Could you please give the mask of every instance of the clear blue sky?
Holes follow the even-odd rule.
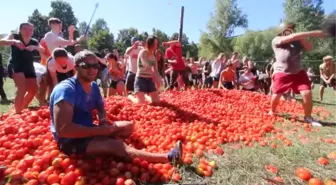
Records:
[[[76,16],[79,21],[89,21],[91,15],[96,2],[99,2],[99,7],[94,19],[100,18],[104,18],[107,22],[110,29],[116,36],[119,29],[131,27],[137,28],[141,32],[146,31],[150,34],[153,27],[158,28],[170,35],[174,32],[178,32],[179,28],[180,8],[183,4],[185,7],[184,30],[190,41],[198,42],[201,32],[199,31],[206,31],[206,25],[209,19],[211,13],[215,8],[215,0],[67,0],[72,6]],[[282,5],[285,0],[238,0],[238,4],[248,16],[249,25],[249,29],[258,30],[262,30],[272,26],[279,25],[279,21],[283,16],[283,10]],[[1,0],[0,23],[0,34],[7,33],[11,30],[17,28],[20,22],[27,21],[27,17],[32,14],[33,10],[37,8],[41,13],[47,15],[50,11],[50,0],[19,0],[15,1],[5,0]],[[324,0],[324,10],[329,13],[336,9],[335,0]],[[238,29],[234,31],[236,35],[244,33],[244,29]]]

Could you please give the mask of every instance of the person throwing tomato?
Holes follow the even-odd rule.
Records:
[[[271,100],[271,109],[269,113],[270,115],[274,115],[276,113],[276,109],[279,103],[281,96],[291,90],[294,90],[295,93],[301,93],[303,101],[304,117],[305,122],[312,124],[314,126],[322,126],[319,122],[315,121],[311,116],[313,108],[311,87],[309,79],[306,73],[301,66],[301,54],[302,50],[307,51],[312,50],[312,44],[306,40],[309,37],[323,37],[324,35],[322,31],[312,31],[308,32],[294,33],[294,24],[288,24],[283,27],[281,32],[272,40],[272,47],[275,54],[276,62],[273,64],[274,70],[272,78],[273,81],[272,86],[272,90],[273,94]]]

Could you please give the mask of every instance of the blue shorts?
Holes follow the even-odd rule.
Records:
[[[154,82],[153,79],[154,78],[150,78],[140,77],[136,76],[135,78],[134,87],[135,92],[140,92],[149,93],[154,92],[156,91],[156,87]]]
[[[59,139],[57,142],[58,147],[60,151],[61,151],[67,155],[76,154],[85,154],[86,152],[87,147],[89,143],[89,142],[93,139],[89,137],[89,138],[71,139]]]

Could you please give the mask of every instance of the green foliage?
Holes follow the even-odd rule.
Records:
[[[241,55],[250,56],[253,60],[257,60],[258,61],[267,59],[273,56],[273,51],[271,46],[271,42],[272,40],[276,35],[278,31],[277,28],[269,28],[269,29],[262,31],[249,31],[251,30],[246,31],[244,35],[240,37],[237,37],[234,42],[234,50],[241,54]]]
[[[200,52],[199,56],[208,57],[213,57],[218,54],[222,52],[227,53],[231,53],[233,50],[233,40],[231,37],[235,28],[240,27],[246,28],[248,24],[247,15],[243,13],[241,9],[238,7],[237,0],[216,0],[216,9],[211,17],[207,27],[208,27],[208,32],[201,35],[199,47],[199,52]]]
[[[38,10],[39,9],[35,9],[32,14],[32,15],[28,17],[28,22],[32,23],[34,26],[34,32],[33,37],[39,39],[43,38],[45,33],[47,33],[49,31],[48,22],[48,17],[41,14]]]
[[[105,49],[107,48],[108,49],[111,51],[113,47],[114,42],[114,38],[112,33],[111,33],[107,30],[99,30],[94,34],[92,35],[88,41],[88,45],[90,50],[98,51],[101,52]]]

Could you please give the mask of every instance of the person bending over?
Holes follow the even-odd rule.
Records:
[[[47,66],[48,72],[50,76],[52,84],[52,87],[54,87],[59,83],[64,80],[71,77],[75,75],[74,61],[73,56],[64,49],[62,48],[55,48],[52,54],[52,56],[48,61]]]
[[[155,36],[151,36],[147,38],[146,43],[146,48],[140,51],[138,58],[137,66],[138,68],[137,73],[135,78],[134,89],[136,93],[135,96],[129,95],[131,96],[129,96],[132,102],[137,103],[144,103],[146,100],[145,95],[148,94],[150,98],[151,103],[157,103],[160,101],[159,96],[154,80],[158,74],[157,67],[156,57],[154,53],[157,48],[158,41],[156,37]]]
[[[182,155],[182,144],[179,140],[175,147],[169,152],[165,154],[157,154],[135,149],[127,145],[121,140],[114,139],[117,137],[126,137],[132,134],[133,124],[128,121],[120,121],[112,122],[107,120],[102,97],[98,86],[94,81],[98,73],[99,68],[99,64],[95,55],[89,51],[81,51],[75,55],[75,59],[76,76],[63,81],[55,87],[51,95],[50,102],[51,124],[51,131],[59,149],[67,155],[78,154],[82,154],[90,156],[95,155],[110,155],[121,158],[129,162],[134,158],[138,158],[152,162],[166,163],[167,162],[180,162]],[[98,112],[99,121],[99,125],[93,124],[92,113],[94,110]]]
[[[219,86],[223,88],[224,89],[231,90],[236,88],[237,81],[236,77],[236,73],[232,66],[233,65],[231,61],[230,60],[227,64],[227,65],[226,69],[221,72],[220,77],[220,82]]]

